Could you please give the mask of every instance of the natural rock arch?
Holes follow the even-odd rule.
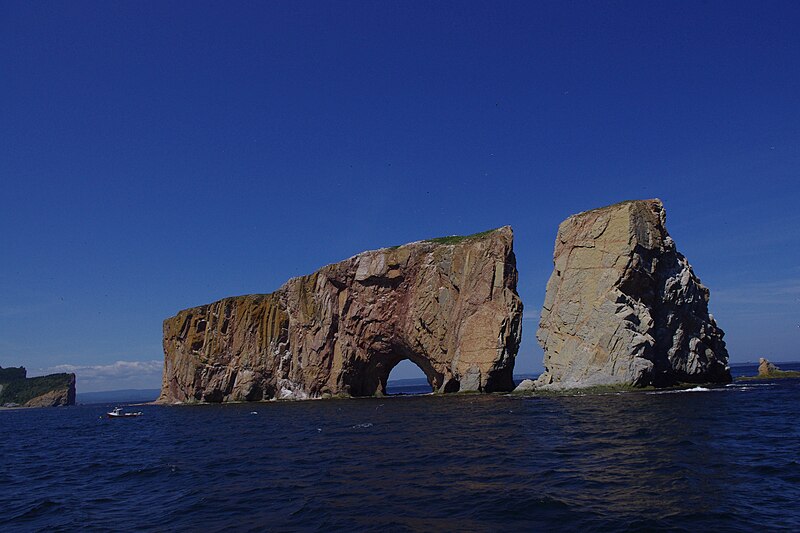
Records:
[[[227,298],[214,303],[185,310],[164,321],[165,368],[160,402],[211,401],[215,402],[334,396],[338,395],[365,396],[384,393],[389,372],[401,359],[410,359],[424,370],[433,389],[438,392],[473,391],[493,392],[513,389],[512,373],[521,333],[522,304],[516,291],[517,275],[511,227],[505,227],[467,237],[449,237],[367,252],[323,268],[312,275],[291,279],[275,293]]]
[[[445,378],[445,374],[437,370],[428,358],[412,352],[406,348],[395,348],[387,351],[370,354],[361,370],[353,375],[352,381],[348,384],[351,396],[380,396],[385,395],[389,376],[394,368],[404,360],[409,360],[423,372],[427,379],[432,391],[441,391]]]

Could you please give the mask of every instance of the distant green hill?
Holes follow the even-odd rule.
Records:
[[[17,368],[0,368],[0,407],[8,404],[32,407],[75,405],[75,374],[64,373],[28,378],[26,369],[22,367]]]
[[[15,368],[17,367],[5,368],[0,367],[0,383],[7,383],[12,381],[26,378],[26,369],[23,367]]]

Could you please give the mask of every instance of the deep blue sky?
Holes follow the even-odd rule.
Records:
[[[125,376],[141,362],[161,360],[161,321],[180,309],[236,294],[273,291],[287,279],[365,250],[441,235],[471,233],[509,223],[515,228],[521,295],[527,309],[518,372],[541,370],[541,354],[534,337],[558,223],[571,214],[625,199],[659,197],[666,203],[669,231],[711,292],[711,308],[726,333],[732,361],[799,359],[800,321],[800,3],[794,2],[458,2],[2,2],[0,15],[0,366],[25,365],[33,372],[63,365],[89,367],[83,390],[143,383]],[[151,364],[145,382],[160,386]]]

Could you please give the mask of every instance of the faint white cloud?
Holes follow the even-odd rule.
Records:
[[[105,365],[80,365],[64,364],[38,370],[28,375],[41,375],[53,373],[76,373],[76,387],[79,392],[89,392],[128,389],[151,389],[160,388],[163,365],[163,361],[157,360],[147,361],[118,361]]]
[[[796,303],[800,304],[800,279],[789,279],[767,282],[746,284],[736,287],[719,289],[711,291],[711,302],[716,303],[721,303],[733,305],[784,305]]]

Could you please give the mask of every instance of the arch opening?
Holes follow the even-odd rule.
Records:
[[[424,371],[410,359],[406,358],[399,361],[390,371],[387,378],[386,391],[386,395],[414,395],[427,394],[434,391]]]
[[[363,365],[353,369],[349,376],[350,385],[349,389],[352,396],[383,396],[387,394],[387,386],[389,375],[394,368],[400,363],[407,360],[420,369],[427,380],[430,391],[438,391],[442,386],[445,377],[442,371],[436,369],[428,358],[402,346],[385,346],[381,351],[371,351]]]

